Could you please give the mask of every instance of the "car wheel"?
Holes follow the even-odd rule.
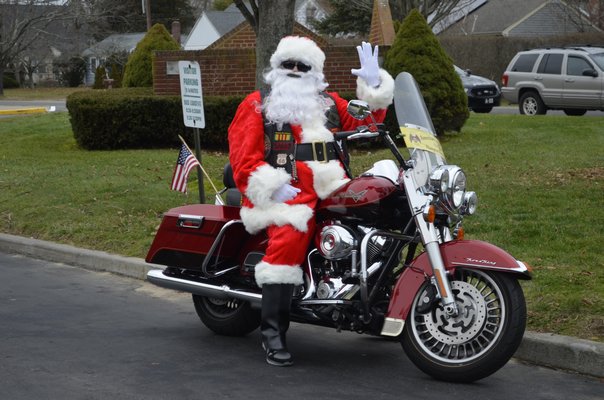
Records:
[[[540,97],[536,92],[531,91],[523,94],[520,99],[519,106],[519,110],[521,114],[526,115],[542,115],[546,113],[547,109]]]
[[[587,110],[585,109],[563,109],[564,113],[569,116],[581,116],[585,114],[586,114]]]
[[[486,107],[484,108],[473,108],[472,110],[476,113],[490,113],[492,111],[493,107]]]

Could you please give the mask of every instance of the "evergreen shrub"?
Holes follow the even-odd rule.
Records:
[[[95,73],[95,79],[93,85],[93,89],[105,89],[103,81],[105,79],[106,71],[105,67],[104,66],[100,66],[96,68]]]
[[[385,58],[385,68],[394,78],[402,71],[410,72],[418,83],[434,125],[437,135],[442,135],[448,131],[460,131],[469,116],[467,98],[460,78],[454,70],[451,58],[446,54],[424,18],[418,10],[413,9],[400,26],[392,46],[388,51]]]
[[[184,137],[189,145],[193,144],[193,129],[184,126],[180,96],[154,96],[151,88],[120,88],[122,89],[101,90],[78,92],[69,95],[66,103],[74,136],[78,145],[82,148],[89,150],[139,149],[146,148],[167,148],[179,146],[178,134]],[[227,130],[239,104],[243,100],[243,96],[232,96],[230,97],[204,97],[205,128],[200,130],[201,148],[210,150],[228,151]]]
[[[134,51],[130,56],[126,65],[122,83],[123,87],[151,87],[153,83],[153,79],[152,62],[153,52],[159,50],[180,50],[180,46],[174,39],[162,24],[155,24],[137,45]]]

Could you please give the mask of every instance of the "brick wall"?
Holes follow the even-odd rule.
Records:
[[[195,61],[199,63],[201,71],[203,94],[207,96],[218,95],[239,95],[246,94],[254,90],[255,84],[255,35],[248,23],[243,23],[205,50],[191,51],[161,51],[155,53],[153,64],[153,81],[154,93],[158,95],[180,95],[180,89],[179,76],[176,69],[176,74],[168,74],[168,63],[176,63],[180,60]],[[329,86],[328,91],[354,92],[356,85],[356,79],[350,72],[350,68],[358,68],[359,63],[357,53],[354,45],[337,46],[326,44],[325,40],[314,36],[315,40],[326,54],[324,73]],[[294,30],[295,34],[311,36],[310,32],[299,26]]]

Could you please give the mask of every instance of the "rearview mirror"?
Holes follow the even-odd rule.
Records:
[[[371,113],[369,106],[366,102],[359,100],[352,100],[348,103],[347,112],[354,118],[360,120],[367,118]]]

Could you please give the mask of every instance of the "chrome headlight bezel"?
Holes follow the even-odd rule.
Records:
[[[467,182],[465,173],[460,167],[453,165],[441,165],[433,171],[430,177],[430,184],[432,189],[438,196],[439,201],[444,208],[451,211],[455,211],[460,209],[464,205],[464,201],[466,197],[466,184]]]

